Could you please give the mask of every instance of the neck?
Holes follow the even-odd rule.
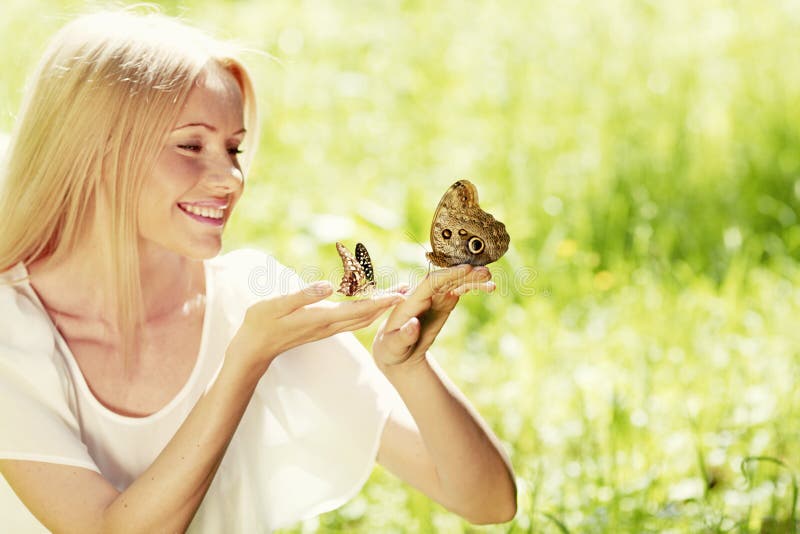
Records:
[[[49,310],[113,324],[117,313],[116,303],[112,297],[116,291],[113,283],[111,253],[106,240],[94,236],[80,242],[77,248],[58,260],[49,257],[37,261],[28,266],[32,284]],[[204,284],[201,261],[190,259],[150,243],[139,243],[139,270],[144,318],[146,322],[154,321],[163,316],[184,308],[186,304],[195,301],[197,296],[204,293]]]

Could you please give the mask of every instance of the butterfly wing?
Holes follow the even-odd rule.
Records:
[[[452,185],[445,193],[442,197],[435,211],[431,227],[430,238],[432,246],[441,237],[441,232],[444,228],[443,223],[450,213],[462,211],[467,208],[477,206],[478,202],[477,188],[468,180],[459,180]]]
[[[431,227],[430,239],[432,250],[426,257],[437,266],[446,267],[467,263],[475,266],[488,264],[496,260],[506,252],[510,240],[504,225],[479,207],[477,189],[472,183],[466,180],[460,180],[452,185],[442,198],[436,210]]]
[[[363,270],[366,278],[368,282],[374,283],[374,271],[370,256],[365,246],[361,243],[357,243],[355,250],[355,258]]]
[[[452,220],[455,214],[462,213],[470,204],[477,204],[477,190],[473,184],[467,180],[460,180],[451,185],[442,197],[434,213],[430,231],[430,240],[432,252],[426,254],[427,258],[437,266],[446,267],[459,263],[446,253],[452,246],[450,239],[452,235]]]
[[[368,291],[371,286],[374,286],[374,282],[369,280],[360,260],[355,256],[341,243],[337,242],[336,247],[343,264],[344,271],[342,280],[338,292],[347,296],[354,296]],[[372,276],[372,269],[370,259],[365,247],[361,245],[367,261],[370,267],[370,276]],[[358,254],[359,248],[356,248]]]

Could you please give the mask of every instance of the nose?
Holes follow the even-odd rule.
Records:
[[[211,189],[227,193],[237,191],[242,187],[243,181],[243,173],[237,164],[233,162],[229,156],[225,158],[215,158],[209,162],[207,172],[207,182]]]

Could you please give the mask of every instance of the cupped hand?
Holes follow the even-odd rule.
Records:
[[[364,328],[376,320],[388,309],[405,299],[401,293],[392,292],[376,295],[372,298],[334,303],[324,300],[334,292],[329,282],[321,281],[292,293],[275,296],[261,301],[248,308],[243,323],[235,335],[228,348],[228,353],[235,357],[244,358],[246,362],[264,370],[275,357],[288,349],[340,333]]]
[[[392,367],[401,365],[411,365],[422,360],[460,298],[465,293],[473,290],[491,293],[495,288],[490,271],[485,267],[474,267],[470,265],[460,265],[454,267],[437,270],[431,273],[402,301],[395,307],[376,335],[373,344],[373,355],[378,365],[385,371]]]

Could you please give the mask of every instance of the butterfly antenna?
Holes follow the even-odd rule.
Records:
[[[427,257],[428,250],[425,247],[422,243],[418,241],[414,235],[409,231],[405,231],[405,235],[411,240],[418,244],[425,252]],[[432,263],[429,259],[427,263],[428,267],[428,274],[430,274],[431,270]]]
[[[405,231],[405,235],[412,241],[416,243],[425,250],[426,254],[428,251],[422,243],[409,231]]]

